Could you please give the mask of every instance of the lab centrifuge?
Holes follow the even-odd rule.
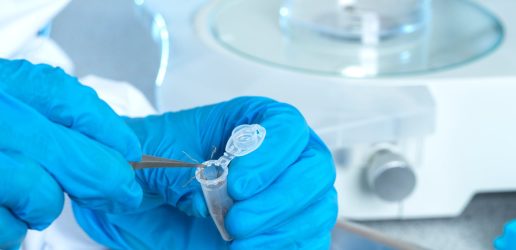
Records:
[[[156,88],[157,105],[161,111],[178,110],[223,101],[242,95],[265,96],[295,105],[332,151],[337,169],[336,187],[339,195],[339,217],[365,220],[457,216],[476,192],[516,191],[514,160],[516,119],[516,30],[515,1],[417,0],[390,1],[352,0],[315,1],[311,0],[232,0],[152,1],[135,1],[160,11],[169,26],[171,55],[164,81]]]

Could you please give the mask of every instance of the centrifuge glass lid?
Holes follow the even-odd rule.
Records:
[[[503,41],[503,27],[500,22],[493,14],[474,2],[466,0],[433,0],[428,25],[418,32],[383,39],[376,45],[365,45],[357,41],[341,39],[317,34],[291,34],[280,27],[279,16],[282,1],[276,0],[221,0],[209,12],[208,25],[213,36],[223,47],[241,56],[272,66],[285,68],[313,74],[358,78],[399,75],[434,72],[460,66],[476,60],[495,50]]]

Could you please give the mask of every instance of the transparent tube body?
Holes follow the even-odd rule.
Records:
[[[202,189],[208,208],[209,212],[217,227],[223,239],[226,241],[232,240],[231,236],[226,232],[224,221],[225,216],[229,208],[233,205],[233,201],[229,196],[227,192],[227,182],[228,168],[224,164],[220,164],[220,161],[211,160],[204,163],[205,167],[196,169],[196,178],[201,185]]]
[[[249,154],[254,151],[260,146],[264,139],[266,134],[266,129],[257,124],[244,124],[233,129],[232,134],[226,145],[224,154],[218,160],[210,160],[203,163],[204,167],[198,168],[196,172],[196,178],[201,185],[204,197],[210,214],[223,239],[227,241],[232,240],[225,227],[224,219],[229,209],[233,205],[233,201],[227,192],[227,183],[228,167],[232,159]]]

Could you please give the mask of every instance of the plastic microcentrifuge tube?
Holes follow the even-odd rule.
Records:
[[[224,223],[224,218],[228,210],[232,206],[233,201],[229,196],[227,192],[227,184],[228,166],[232,159],[249,154],[258,148],[264,140],[266,133],[266,129],[257,124],[247,125],[241,125],[235,128],[225,147],[225,152],[218,160],[210,160],[203,163],[204,167],[198,168],[195,175],[201,186],[208,208],[209,212],[217,227],[223,239],[227,241],[233,240],[226,230]]]

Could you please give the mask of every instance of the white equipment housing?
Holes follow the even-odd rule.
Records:
[[[216,1],[175,1],[178,7],[162,12],[171,32],[172,56],[164,83],[157,91],[158,106],[161,111],[179,110],[218,102],[245,95],[264,96],[292,104],[300,109],[309,123],[333,151],[337,170],[336,188],[339,194],[339,217],[358,219],[382,219],[444,217],[459,215],[476,192],[516,191],[516,168],[512,167],[516,146],[516,84],[516,14],[516,2],[501,0],[480,1],[481,5],[496,14],[505,26],[505,37],[502,44],[493,52],[479,60],[450,69],[426,74],[380,78],[354,79],[303,73],[260,63],[238,55],[221,46],[213,37],[206,24],[207,13]],[[371,166],[371,156],[386,148],[408,164],[404,168],[415,174],[414,183],[394,176],[391,182],[378,182],[381,190],[407,189],[408,196],[395,202],[382,199],[371,186],[380,178],[386,169]],[[154,1],[150,4],[159,9],[159,1]]]

